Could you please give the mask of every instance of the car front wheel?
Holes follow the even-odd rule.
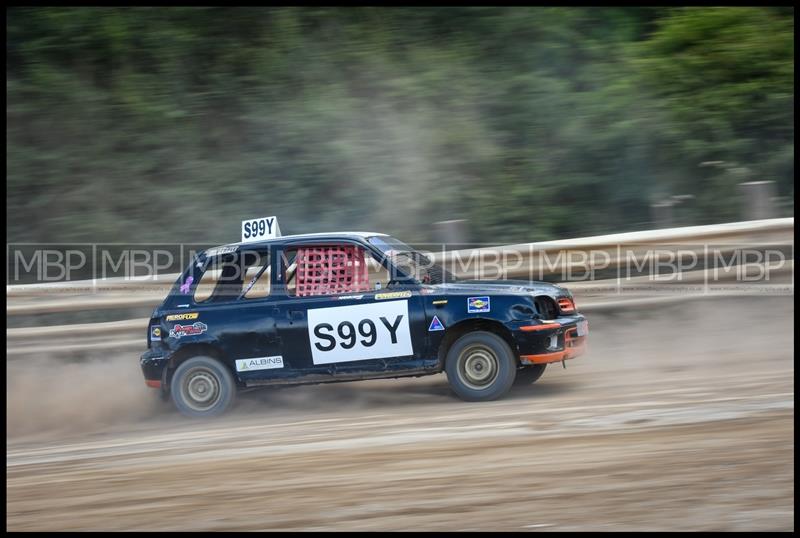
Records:
[[[487,331],[476,331],[460,337],[449,349],[446,360],[445,369],[450,387],[462,399],[468,401],[487,401],[496,399],[508,392],[514,382],[517,367],[514,355],[510,347],[501,337]]]
[[[218,361],[213,358],[205,356],[197,356],[182,362],[173,375],[170,386],[170,390],[173,401],[179,411],[187,416],[203,418],[216,416],[225,412],[232,404],[235,398],[236,388],[233,377],[228,369]]]

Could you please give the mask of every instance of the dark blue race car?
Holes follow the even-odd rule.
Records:
[[[516,383],[532,383],[541,376],[547,364],[576,357],[585,351],[588,323],[577,311],[570,291],[545,282],[459,280],[424,254],[385,234],[345,232],[288,236],[253,240],[212,248],[200,253],[180,276],[165,300],[153,313],[148,328],[148,350],[140,359],[147,386],[160,389],[185,415],[206,417],[220,414],[231,406],[238,391],[258,387],[428,375],[445,371],[453,392],[466,401],[485,401],[501,397]]]

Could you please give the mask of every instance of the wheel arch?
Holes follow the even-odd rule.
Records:
[[[216,360],[226,368],[230,372],[238,386],[240,383],[236,372],[226,360],[226,356],[220,348],[214,345],[206,343],[196,343],[187,345],[182,347],[171,355],[163,374],[162,385],[168,391],[175,371],[185,361],[195,356],[207,356]]]
[[[510,330],[500,322],[496,320],[485,318],[469,318],[461,321],[453,325],[448,327],[442,340],[439,345],[437,356],[438,355],[439,369],[443,370],[448,351],[451,347],[459,338],[465,334],[476,331],[485,331],[495,334],[503,339],[510,347],[517,363],[519,366],[519,350],[517,345]]]

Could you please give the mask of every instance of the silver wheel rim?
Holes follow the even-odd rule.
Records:
[[[499,369],[499,362],[494,352],[486,346],[480,345],[473,345],[464,350],[461,354],[458,361],[458,372],[459,380],[465,385],[474,390],[482,390],[492,385],[498,375]]]
[[[206,411],[212,408],[218,401],[221,395],[220,384],[218,378],[211,370],[201,367],[197,367],[189,370],[184,376],[181,386],[181,392],[184,400],[189,407],[196,411]]]

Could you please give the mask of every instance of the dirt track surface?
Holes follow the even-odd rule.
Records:
[[[152,398],[142,383],[135,357],[116,358],[103,368],[93,363],[57,367],[45,362],[8,363],[7,530],[572,530],[794,530],[794,464],[793,305],[790,297],[719,300],[590,317],[590,354],[561,365],[551,365],[535,386],[516,388],[501,401],[465,404],[450,394],[444,376],[291,388],[245,395],[231,415],[211,422],[188,421]],[[98,370],[118,387],[88,391]],[[46,364],[49,371],[37,393],[29,389]]]

